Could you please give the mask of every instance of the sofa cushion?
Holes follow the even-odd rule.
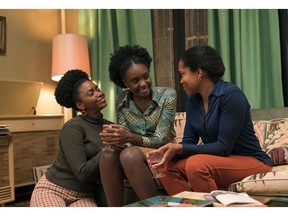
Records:
[[[280,165],[278,166],[273,166],[272,169],[273,172],[280,171],[284,171],[288,172],[288,166],[286,165]]]
[[[176,133],[176,138],[175,138],[177,143],[181,142],[184,134],[184,129],[186,121],[186,112],[177,112],[175,116],[174,124],[174,128]]]
[[[242,181],[236,182],[230,185],[226,189],[231,191],[238,192],[246,192],[247,194],[254,195],[278,196],[288,196],[288,170],[284,171],[270,172],[264,173],[260,173],[255,175],[251,175],[243,179]]]
[[[265,120],[253,121],[253,122],[255,133],[259,140],[261,146],[264,151],[268,153],[272,160],[274,166],[279,165],[288,164],[288,118],[283,118],[281,119],[277,118],[279,119]]]

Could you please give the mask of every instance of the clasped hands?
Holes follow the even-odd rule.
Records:
[[[122,145],[129,142],[129,139],[131,135],[122,125],[116,124],[105,124],[104,123],[102,133],[101,131],[100,136],[103,142],[103,144],[112,145]]]

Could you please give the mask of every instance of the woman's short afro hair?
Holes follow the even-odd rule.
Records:
[[[180,59],[183,61],[184,65],[185,66],[189,67],[191,71],[195,71],[197,68],[201,68],[202,70],[206,71],[207,75],[210,79],[216,83],[224,74],[225,70],[225,68],[224,64],[220,55],[215,49],[210,46],[206,45],[197,45],[186,50],[183,54]]]
[[[58,104],[67,108],[72,108],[75,110],[79,111],[79,109],[75,105],[78,99],[77,91],[79,86],[85,81],[90,80],[88,74],[80,70],[68,70],[60,80],[57,85],[55,90],[54,95]]]
[[[109,68],[109,74],[110,80],[114,82],[118,87],[124,88],[126,87],[122,81],[128,69],[134,64],[141,64],[145,65],[150,71],[150,65],[152,61],[152,59],[146,49],[138,45],[127,45],[121,47],[112,54],[111,53]]]

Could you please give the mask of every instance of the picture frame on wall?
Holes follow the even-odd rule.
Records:
[[[0,16],[0,54],[5,54],[6,50],[6,17]]]

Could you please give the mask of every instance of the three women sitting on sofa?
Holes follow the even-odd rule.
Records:
[[[84,72],[76,70],[68,71],[57,85],[55,93],[56,100],[60,105],[82,111],[82,115],[73,118],[64,125],[60,137],[59,151],[56,159],[52,166],[36,185],[31,198],[31,206],[97,206],[94,199],[96,182],[100,179],[100,173],[109,206],[123,206],[123,198],[124,178],[128,179],[141,200],[158,194],[148,166],[150,162],[149,157],[156,151],[163,154],[162,162],[150,166],[159,169],[166,175],[160,179],[168,194],[172,195],[184,191],[208,192],[242,179],[248,175],[271,171],[272,162],[268,155],[262,151],[258,140],[254,133],[250,112],[250,106],[244,93],[234,84],[221,80],[225,70],[221,57],[211,46],[196,46],[186,50],[180,59],[178,66],[181,77],[181,83],[188,96],[186,111],[186,123],[182,143],[174,143],[175,133],[173,126],[176,108],[176,95],[175,90],[168,88],[153,88],[149,72],[151,59],[146,49],[138,46],[120,47],[112,56],[109,68],[111,80],[118,86],[128,88],[118,95],[116,102],[118,125],[103,119],[101,111],[106,105],[104,94],[88,77]],[[158,149],[149,152],[145,155],[137,148],[142,146]],[[101,151],[104,145],[110,145],[110,151]],[[200,137],[203,143],[198,145]]]

